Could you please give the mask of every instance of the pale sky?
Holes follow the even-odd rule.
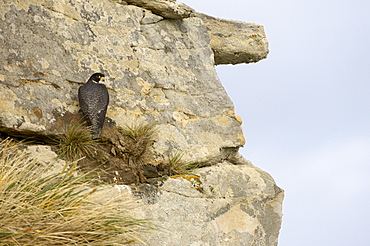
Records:
[[[237,0],[179,0],[198,11],[217,17],[255,23],[263,25],[268,39],[270,52],[267,59],[254,64],[230,65],[216,66],[219,77],[235,105],[236,113],[242,117],[244,133],[248,143],[240,152],[255,165],[270,173],[280,187],[286,191],[283,206],[283,223],[279,239],[279,246],[361,246],[370,245],[368,235],[370,228],[370,32],[370,0],[364,0],[309,0],[296,1],[290,0],[271,0],[259,1]]]

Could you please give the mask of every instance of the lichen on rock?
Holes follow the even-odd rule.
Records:
[[[98,71],[107,75],[106,83],[111,98],[107,116],[116,122],[119,127],[139,119],[144,122],[156,122],[163,137],[154,143],[154,148],[160,160],[167,151],[188,149],[184,159],[208,162],[222,147],[240,147],[245,143],[240,125],[235,115],[233,105],[217,76],[214,68],[213,53],[209,45],[210,41],[205,27],[201,19],[196,17],[179,20],[159,18],[157,22],[143,24],[142,19],[149,17],[148,10],[130,5],[123,5],[108,1],[89,0],[84,2],[76,1],[48,1],[23,3],[8,1],[0,11],[2,36],[1,52],[4,58],[0,62],[0,85],[3,92],[0,98],[2,109],[0,113],[1,129],[6,130],[11,129],[21,134],[26,131],[47,135],[60,133],[58,123],[66,114],[78,112],[77,95],[77,88],[86,81],[91,74]]]
[[[266,37],[262,26],[213,18],[196,12],[192,9],[174,0],[136,1],[92,0],[31,0],[27,1],[1,0],[0,5],[0,51],[2,55],[0,68],[0,133],[17,137],[31,137],[41,140],[61,135],[63,126],[71,122],[76,122],[81,118],[77,97],[77,90],[95,71],[106,74],[106,83],[110,96],[107,117],[118,128],[134,124],[156,124],[156,137],[150,144],[151,165],[155,166],[164,162],[170,153],[182,152],[183,161],[200,163],[201,168],[194,173],[199,179],[188,179],[180,176],[170,177],[160,188],[145,184],[145,191],[126,189],[132,199],[138,199],[139,207],[135,212],[159,223],[166,229],[179,231],[170,235],[162,230],[148,235],[149,245],[172,245],[185,237],[195,245],[276,245],[281,221],[281,206],[283,192],[269,175],[253,166],[238,154],[238,149],[245,144],[240,118],[235,114],[233,104],[218,78],[214,65],[256,62],[266,57],[268,52]],[[37,155],[42,148],[30,147],[29,151]],[[118,138],[117,148],[125,149]],[[110,157],[119,151],[113,148]],[[107,125],[104,131],[111,131]],[[110,141],[114,144],[112,135]]]

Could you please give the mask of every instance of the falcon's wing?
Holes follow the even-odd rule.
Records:
[[[105,120],[107,109],[109,102],[109,94],[107,89],[105,85],[104,84],[100,84],[99,87],[99,109],[98,114],[99,128],[102,128]]]
[[[78,96],[79,104],[81,109],[84,114],[87,112],[88,108],[86,97],[86,95],[85,95],[83,86],[81,86],[80,88],[79,86],[78,92]]]

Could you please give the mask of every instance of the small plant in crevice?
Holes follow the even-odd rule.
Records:
[[[176,151],[174,152],[169,152],[168,156],[167,161],[164,165],[164,168],[166,172],[169,176],[183,174],[191,174],[191,170],[193,170],[197,168],[198,167],[198,163],[192,162],[184,162],[182,159],[184,155],[184,152],[180,151]]]
[[[123,155],[126,160],[128,165],[132,168],[137,176],[137,182],[144,182],[145,178],[142,173],[142,167],[150,161],[150,147],[154,141],[153,138],[156,132],[156,125],[153,123],[137,123],[130,125],[132,126],[127,125],[123,128],[119,128],[119,132],[122,134],[123,140],[122,138],[123,145],[121,149],[123,149]]]
[[[59,157],[63,158],[63,157],[70,161],[75,160],[82,158],[86,156],[90,157],[93,156],[97,148],[97,143],[98,145],[100,141],[92,139],[91,130],[85,123],[81,123],[77,123],[71,124],[64,126],[63,130],[63,134],[55,140],[58,149]]]
[[[2,140],[0,144],[0,245],[23,245],[27,246],[36,245],[121,245],[135,241],[138,236],[137,233],[150,228],[148,221],[136,219],[130,216],[131,203],[120,203],[118,207],[115,200],[94,202],[93,194],[97,191],[97,187],[92,187],[90,174],[77,174],[75,170],[76,163],[66,166],[64,171],[60,173],[50,173],[48,165],[39,163],[30,157],[22,146],[9,140]]]
[[[155,124],[153,123],[146,124],[144,123],[138,123],[136,124],[132,124],[131,126],[127,125],[126,124],[124,128],[119,129],[122,135],[126,137],[126,147],[127,151],[130,155],[139,157],[144,155],[148,150],[149,146],[151,145],[153,140],[152,138],[156,131]]]

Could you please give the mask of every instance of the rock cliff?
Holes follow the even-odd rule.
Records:
[[[61,127],[78,114],[77,88],[94,72],[104,72],[111,100],[108,109],[107,117],[120,126],[128,125],[138,122],[155,122],[159,136],[152,146],[153,157],[152,165],[160,164],[170,152],[183,151],[183,161],[202,163],[203,168],[198,169],[199,183],[197,187],[184,177],[169,178],[160,188],[149,187],[150,194],[141,192],[137,214],[158,221],[164,229],[150,234],[147,241],[149,245],[175,245],[183,240],[182,245],[276,245],[281,221],[281,206],[283,194],[269,175],[255,167],[238,154],[238,149],[245,144],[239,117],[235,115],[233,105],[217,76],[214,65],[256,62],[266,57],[268,52],[267,43],[263,27],[259,25],[218,19],[197,13],[189,7],[173,0],[144,1],[82,0],[2,0],[0,11],[0,89],[0,132],[11,136],[45,138],[62,134]]]

